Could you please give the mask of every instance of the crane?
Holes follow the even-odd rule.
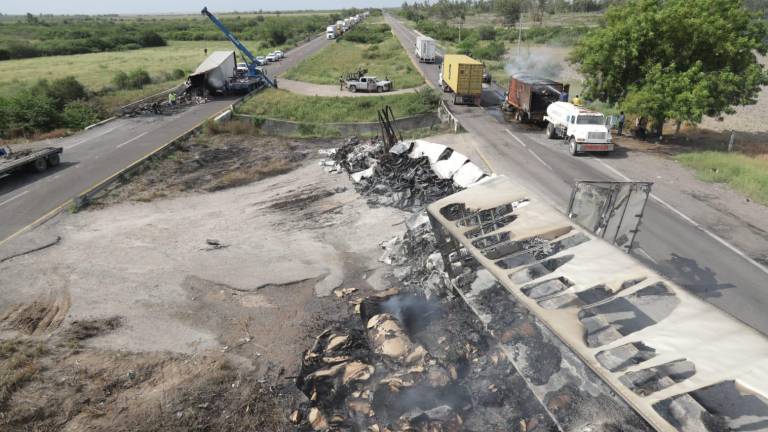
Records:
[[[262,81],[271,86],[276,87],[275,83],[259,68],[258,69],[259,64],[251,52],[216,16],[209,11],[207,7],[203,7],[201,14],[207,16],[224,34],[235,46],[240,51],[244,58],[248,69],[247,76],[256,80],[257,81]]]

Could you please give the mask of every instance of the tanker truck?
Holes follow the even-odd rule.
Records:
[[[543,118],[547,123],[546,134],[549,139],[565,139],[569,147],[570,154],[574,156],[584,152],[599,152],[606,153],[614,150],[610,132],[607,126],[605,117],[602,113],[591,110],[566,102],[554,102],[547,107],[547,115]]]

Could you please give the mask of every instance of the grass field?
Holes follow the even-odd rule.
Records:
[[[377,120],[377,111],[386,105],[390,105],[396,117],[410,116],[433,111],[436,107],[438,99],[427,90],[420,92],[395,95],[347,98],[343,97],[333,97],[301,96],[281,90],[269,89],[253,97],[242,106],[239,111],[244,114],[251,114],[270,118],[311,123],[356,122],[372,122]]]
[[[416,70],[397,39],[389,32],[388,39],[378,44],[367,44],[355,43],[341,40],[325,48],[286,73],[285,78],[294,80],[320,84],[338,85],[340,76],[345,73],[352,72],[362,67],[368,69],[368,73],[382,79],[386,77],[393,81],[394,89],[401,89],[417,87],[424,84],[424,79]]]
[[[205,57],[203,49],[207,47],[209,53],[218,50],[233,50],[233,45],[227,41],[171,41],[167,47],[147,48],[137,50],[36,58],[4,61],[0,62],[0,96],[7,96],[41,78],[53,79],[74,76],[88,88],[93,91],[100,91],[109,86],[115,74],[119,71],[128,71],[142,67],[154,77],[154,83],[139,90],[120,91],[104,96],[103,100],[109,108],[121,105],[170,87],[178,81],[166,81],[161,75],[179,69],[192,72]],[[259,43],[251,42],[243,42],[250,47],[260,47]],[[257,52],[261,54],[272,50],[262,46]]]
[[[768,159],[755,158],[736,153],[728,153],[712,151],[686,153],[676,156],[677,160],[685,166],[694,169],[699,179],[710,182],[724,183],[761,204],[768,205]]]

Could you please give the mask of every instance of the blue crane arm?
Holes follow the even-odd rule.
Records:
[[[224,34],[250,61],[251,64],[256,62],[255,58],[251,52],[245,46],[215,15],[208,11],[207,7],[204,7],[201,12],[201,13],[209,18]]]

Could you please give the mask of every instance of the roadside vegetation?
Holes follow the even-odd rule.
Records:
[[[297,95],[286,91],[270,89],[258,94],[246,102],[240,109],[241,113],[254,115],[262,117],[308,123],[363,122],[370,122],[377,121],[377,111],[387,105],[391,106],[395,117],[405,117],[435,111],[439,102],[439,95],[429,88],[412,93],[383,96],[357,97],[326,97]]]
[[[674,157],[685,166],[694,169],[699,179],[710,182],[724,183],[754,200],[764,205],[768,205],[768,158],[753,158],[743,154],[712,151],[685,153]]]
[[[417,72],[404,49],[392,33],[389,25],[363,22],[344,35],[337,41],[299,64],[284,75],[288,79],[326,85],[339,85],[339,78],[344,74],[354,72],[362,68],[367,69],[369,74],[382,79],[387,78],[393,81],[395,89],[413,88],[424,84],[424,78]]]

